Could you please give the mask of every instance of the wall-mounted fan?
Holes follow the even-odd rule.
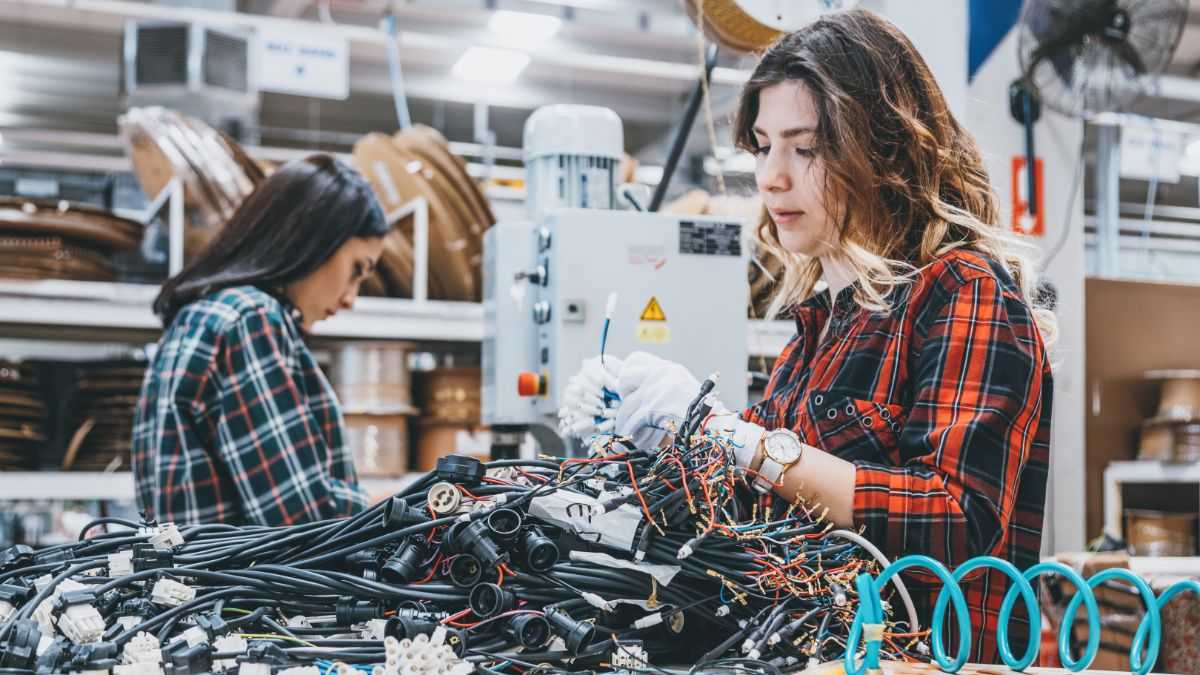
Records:
[[[1188,0],[1026,0],[1022,13],[1019,30],[1019,57],[1023,76],[1046,106],[1071,116],[1122,109],[1145,93],[1156,75],[1167,67],[1181,35],[1188,9]]]
[[[1025,126],[1028,206],[1030,217],[1036,215],[1041,197],[1036,191],[1033,125],[1040,116],[1040,104],[1072,117],[1084,117],[1096,113],[1121,110],[1146,93],[1153,84],[1153,78],[1167,67],[1181,35],[1187,15],[1188,0],[1025,0],[1019,25],[1018,50],[1022,74],[1010,87],[1010,103],[1012,116]]]

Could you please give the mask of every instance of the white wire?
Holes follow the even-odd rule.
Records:
[[[834,535],[852,541],[866,550],[885,568],[891,565],[891,561],[870,541],[858,534],[847,530],[832,530],[825,536]],[[899,574],[892,576],[891,580],[900,596],[907,612],[912,632],[917,633],[920,629],[916,609],[909,592]]]

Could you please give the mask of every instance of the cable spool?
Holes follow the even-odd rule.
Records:
[[[708,38],[725,48],[742,53],[754,53],[763,50],[786,33],[797,29],[814,20],[824,12],[851,9],[858,4],[857,0],[817,0],[782,2],[775,0],[681,0],[689,16],[701,29]]]

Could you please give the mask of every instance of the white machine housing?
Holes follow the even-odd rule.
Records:
[[[561,208],[546,213],[535,223],[499,224],[488,232],[485,242],[485,335],[483,345],[483,419],[489,425],[555,425],[561,390],[583,360],[599,353],[607,297],[615,291],[618,297],[605,353],[621,357],[640,349],[683,364],[699,378],[719,372],[721,400],[734,411],[745,405],[747,394],[747,256],[742,223],[728,218]],[[546,385],[544,396],[520,397],[517,392],[517,374],[523,370],[542,374]],[[650,307],[652,299],[665,320],[642,320],[657,315]]]
[[[527,214],[534,219],[550,209],[569,207],[597,209],[615,209],[615,179],[623,149],[623,131],[619,117],[609,108],[568,104],[560,104],[541,107],[529,117],[524,127],[523,140],[527,190],[526,199]]]

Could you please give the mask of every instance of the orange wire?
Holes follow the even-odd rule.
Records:
[[[653,525],[657,526],[650,512],[646,501],[638,485],[638,482],[633,469],[631,461],[626,460],[625,463],[635,492],[643,509],[644,514],[648,522]]]

